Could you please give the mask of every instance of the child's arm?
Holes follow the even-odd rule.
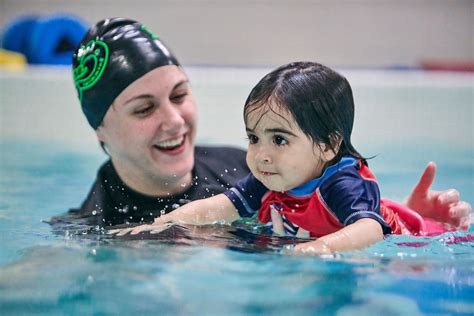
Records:
[[[240,217],[234,205],[225,194],[219,194],[212,197],[200,200],[196,200],[188,203],[169,213],[156,218],[154,223],[163,223],[171,221],[180,224],[203,225],[208,224],[212,224],[217,222],[230,223],[240,218]]]
[[[144,231],[148,231],[159,230],[166,226],[170,222],[181,224],[201,225],[212,224],[217,222],[230,223],[240,218],[240,217],[234,205],[225,194],[219,194],[218,195],[205,199],[194,201],[184,205],[169,213],[156,218],[153,224],[149,224],[137,226],[136,227],[110,231],[109,233],[119,236],[124,235],[130,232],[131,236]]]
[[[383,232],[380,223],[373,219],[369,218],[362,218],[338,231],[319,238],[316,240],[299,244],[295,246],[294,251],[304,254],[328,254],[336,252],[350,251],[364,248],[383,239]]]

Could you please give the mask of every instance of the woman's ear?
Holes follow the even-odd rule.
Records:
[[[95,130],[96,134],[96,135],[102,149],[106,155],[110,156],[110,154],[107,148],[105,140],[106,140],[106,131],[103,126],[102,124]]]
[[[95,131],[97,138],[100,142],[105,142],[106,134],[102,124],[102,122],[96,129]]]

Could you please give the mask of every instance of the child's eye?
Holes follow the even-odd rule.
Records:
[[[248,137],[249,142],[250,144],[254,144],[258,142],[258,137],[254,135],[249,134]]]
[[[277,135],[275,137],[274,135],[274,140],[273,140],[276,145],[280,146],[288,144],[288,142],[284,137]]]

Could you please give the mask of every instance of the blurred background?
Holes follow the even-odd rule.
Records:
[[[245,148],[247,144],[242,118],[242,106],[250,90],[261,77],[276,66],[296,60],[317,61],[336,69],[347,77],[353,88],[356,108],[353,142],[365,156],[377,156],[370,165],[383,181],[389,197],[403,199],[409,189],[404,183],[414,184],[427,161],[434,160],[439,166],[438,178],[441,188],[456,187],[470,203],[474,203],[474,36],[474,0],[240,0],[133,0],[72,1],[50,0],[0,0],[0,34],[4,50],[0,51],[0,177],[7,178],[16,165],[21,171],[32,163],[55,161],[64,153],[68,157],[76,157],[79,152],[88,155],[87,164],[80,173],[87,176],[73,197],[78,200],[65,206],[77,205],[86,193],[100,163],[106,159],[98,145],[95,133],[84,119],[73,83],[70,67],[72,52],[88,28],[103,18],[120,16],[135,19],[143,23],[166,43],[184,66],[192,84],[198,107],[199,116],[198,143],[235,145]],[[60,159],[51,169],[58,171],[70,164]],[[69,182],[61,180],[61,187]]]
[[[430,64],[441,62],[450,64],[471,62],[474,58],[474,1],[468,0],[263,0],[136,0],[93,0],[70,1],[58,0],[0,0],[0,30],[4,30],[12,20],[22,15],[33,15],[42,16],[53,13],[66,13],[76,15],[88,25],[106,17],[122,16],[136,19],[144,23],[170,45],[184,65],[214,65],[275,66],[294,60],[314,60],[336,67],[392,67],[397,68],[420,67],[424,61]]]

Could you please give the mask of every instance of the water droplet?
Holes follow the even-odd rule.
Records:
[[[97,215],[97,211],[95,210],[93,210],[92,213],[92,215]]]
[[[226,172],[224,173],[228,173],[228,169],[223,170]]]
[[[127,204],[124,208],[120,209],[119,208],[119,212],[124,213],[128,213],[129,209],[129,207]]]
[[[165,210],[161,210],[160,213],[160,215],[165,215],[166,213],[166,211]]]
[[[237,169],[235,168],[233,168],[233,171],[237,171]]]

